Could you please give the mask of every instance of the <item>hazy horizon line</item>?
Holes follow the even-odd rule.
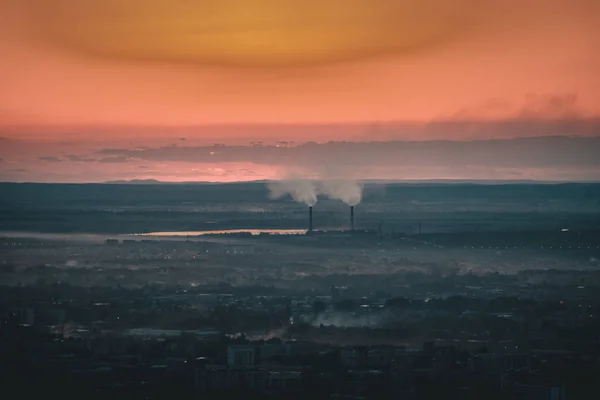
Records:
[[[305,179],[309,181],[350,181],[367,184],[425,184],[429,183],[446,184],[476,184],[487,185],[530,184],[540,184],[549,185],[554,184],[558,185],[563,184],[600,184],[600,180],[561,180],[507,179],[399,179]],[[255,184],[265,184],[273,182],[284,182],[290,180],[282,179],[244,180],[227,182],[211,181],[165,181],[150,179],[133,179],[129,180],[111,180],[99,182],[48,182],[26,181],[0,181],[0,185],[13,184],[57,185],[139,185],[145,184],[150,185],[188,185],[195,184],[218,185]]]

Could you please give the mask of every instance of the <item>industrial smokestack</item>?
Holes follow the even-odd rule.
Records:
[[[313,208],[311,205],[309,208],[309,233],[312,233],[313,229]]]
[[[354,218],[354,206],[350,206],[350,208],[351,230],[353,233],[355,229]]]

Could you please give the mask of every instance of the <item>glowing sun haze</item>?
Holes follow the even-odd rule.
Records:
[[[12,140],[12,152],[0,148],[0,171],[4,180],[86,180],[73,172],[71,163],[78,162],[80,174],[97,180],[125,177],[156,177],[177,180],[208,176],[217,180],[270,177],[282,170],[281,164],[253,159],[253,167],[237,155],[216,161],[204,160],[200,172],[191,159],[160,160],[167,166],[147,165],[153,160],[135,161],[137,153],[106,162],[96,152],[112,148],[127,151],[138,147],[203,146],[212,143],[284,142],[385,140],[482,139],[553,135],[598,136],[600,101],[600,2],[596,0],[93,0],[0,0],[0,136]],[[17,150],[14,141],[29,142]],[[372,165],[380,174],[384,166]],[[127,175],[117,175],[127,166]]]
[[[342,0],[306,0],[302,1],[268,0],[212,0],[200,1],[178,0],[163,1],[149,0],[108,0],[98,1],[59,0],[47,2],[49,7],[37,9],[38,25],[42,34],[77,51],[110,57],[139,59],[221,63],[238,65],[287,66],[334,61],[421,47],[442,40],[460,28],[460,23],[473,23],[471,10],[463,8],[467,3],[478,4],[470,0],[458,0],[442,3],[436,0]]]

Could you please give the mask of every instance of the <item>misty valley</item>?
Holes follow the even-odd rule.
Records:
[[[36,392],[25,380],[64,393],[64,398],[168,398],[175,392],[183,398],[331,398],[482,399],[523,399],[552,398],[587,399],[600,367],[600,184],[535,184],[301,182],[278,183],[196,184],[0,184],[0,310],[6,317],[2,325],[3,374],[28,398]]]

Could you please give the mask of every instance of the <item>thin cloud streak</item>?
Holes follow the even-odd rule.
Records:
[[[590,138],[570,138],[557,136],[525,139],[465,141],[461,142],[445,141],[412,142],[408,141],[388,142],[347,142],[307,143],[291,147],[263,146],[212,146],[190,147],[169,146],[143,150],[113,149],[101,149],[98,153],[123,159],[130,158],[159,162],[171,161],[209,163],[242,162],[297,166],[308,168],[313,166],[354,167],[374,165],[391,167],[404,165],[419,166],[444,166],[473,165],[497,167],[526,167],[571,166],[600,166],[600,137]]]
[[[170,181],[239,181],[263,179],[284,179],[292,175],[304,179],[503,179],[572,180],[600,180],[600,136],[587,138],[552,136],[546,137],[499,140],[447,141],[330,142],[322,143],[312,142],[290,146],[267,145],[227,146],[220,145],[204,146],[166,146],[150,148],[113,148],[97,149],[95,158],[104,161],[84,162],[62,158],[62,162],[47,162],[50,156],[6,159],[0,166],[0,179],[5,180],[57,181],[90,182],[124,179],[156,179]],[[19,168],[27,168],[27,175],[22,171],[15,175]]]

